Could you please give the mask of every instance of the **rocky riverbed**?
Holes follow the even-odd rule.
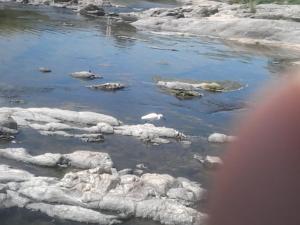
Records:
[[[157,2],[128,0],[107,2],[97,1],[28,1],[20,3],[0,3],[0,225],[29,225],[33,224],[60,225],[104,224],[157,225],[206,224],[208,193],[211,188],[211,175],[223,165],[222,155],[228,143],[238,139],[231,126],[231,121],[249,111],[259,98],[247,99],[266,83],[279,80],[281,72],[293,65],[297,66],[300,56],[299,51],[277,47],[296,46],[298,36],[292,35],[288,41],[280,32],[295,28],[290,34],[297,32],[297,7],[293,6],[259,5],[254,15],[245,5],[230,5],[226,3],[205,1],[179,2],[165,0]],[[228,21],[234,22],[239,19],[249,25],[262,21],[273,25],[276,32],[261,38],[264,27],[248,33],[236,22],[228,27]],[[254,38],[247,45],[232,41],[235,37]],[[277,46],[265,44],[273,38]],[[205,30],[203,21],[209,21]],[[177,35],[182,31],[187,35]],[[210,39],[206,36],[220,37]]]

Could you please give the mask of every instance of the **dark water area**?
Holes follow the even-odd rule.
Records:
[[[42,136],[32,129],[22,129],[15,143],[0,143],[0,148],[15,147],[24,147],[33,155],[49,152],[69,153],[78,150],[88,150],[108,152],[111,156],[117,169],[134,168],[136,164],[143,163],[148,167],[147,172],[166,173],[176,176],[182,176],[201,183],[206,187],[209,183],[210,174],[193,158],[193,154],[208,155],[222,155],[226,145],[208,144],[207,139],[208,135],[215,132],[232,134],[232,121],[251,108],[256,100],[247,99],[267,83],[278,78],[277,74],[282,69],[278,65],[278,59],[285,59],[297,57],[291,53],[280,52],[269,49],[254,49],[248,46],[238,46],[214,40],[168,35],[161,35],[151,32],[140,31],[129,24],[117,22],[108,22],[108,18],[86,18],[76,14],[70,10],[40,6],[27,6],[12,4],[0,4],[0,107],[45,107],[97,112],[114,116],[127,124],[142,124],[140,117],[151,112],[163,113],[166,119],[154,124],[174,128],[189,136],[193,144],[187,146],[180,143],[174,143],[156,146],[146,144],[132,137],[106,135],[104,143],[86,143],[70,138]],[[169,79],[223,81],[235,81],[245,86],[241,90],[223,93],[203,92],[204,97],[187,100],[181,100],[164,92],[156,86],[154,80],[158,77]],[[80,223],[60,221],[20,209],[0,210],[0,225],[76,225]],[[37,175],[62,177],[66,170],[42,168],[0,158],[0,162],[30,171]],[[86,88],[87,85],[96,84],[103,82],[123,82],[129,87],[117,92],[96,91]],[[72,78],[68,75],[74,71],[91,70],[104,76],[102,80],[85,81]],[[171,1],[150,2],[144,1],[125,1],[131,8],[172,7]],[[53,71],[46,74],[39,72],[38,67],[48,67]],[[145,221],[131,221],[125,224],[156,224]]]

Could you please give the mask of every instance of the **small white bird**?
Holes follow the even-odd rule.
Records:
[[[146,115],[145,115],[141,117],[142,120],[146,120],[150,121],[159,120],[162,118],[163,118],[163,114],[151,113]]]

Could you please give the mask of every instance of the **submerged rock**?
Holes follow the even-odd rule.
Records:
[[[204,81],[206,82],[196,81],[167,81],[159,80],[157,83],[158,86],[173,95],[181,99],[187,99],[195,97],[200,97],[203,95],[199,92],[203,90],[211,92],[222,92],[238,90],[244,87],[240,84],[236,82],[230,81],[210,82]]]
[[[172,82],[158,81],[157,84],[160,87],[164,89],[170,93],[171,94],[176,96],[177,98],[182,99],[187,99],[195,97],[200,97],[203,95],[197,91],[195,91],[199,89],[193,87],[193,85],[187,83],[181,82],[176,81]]]
[[[203,95],[201,94],[200,93],[195,91],[181,90],[172,90],[172,92],[177,98],[182,99],[187,99],[195,97],[200,97]]]
[[[88,87],[92,89],[96,89],[96,90],[98,89],[110,91],[114,91],[122,89],[126,88],[125,87],[125,85],[120,83],[103,83],[105,84],[100,84],[88,86]]]
[[[79,11],[81,13],[79,14],[90,16],[104,16],[105,14],[105,12],[103,8],[95,5],[93,4],[89,4],[85,6]]]
[[[74,72],[70,74],[72,77],[82,79],[88,79],[90,80],[102,78],[102,76],[96,74],[91,72],[92,71],[82,71],[78,72]]]
[[[184,91],[192,91],[203,90],[215,92],[216,91],[223,91],[226,89],[222,85],[216,82],[192,82],[174,81],[158,81],[157,85],[163,87],[170,89]]]
[[[114,224],[133,217],[153,220],[168,225],[201,225],[205,223],[207,216],[199,212],[193,208],[204,196],[205,190],[198,184],[183,178],[175,178],[166,174],[144,174],[140,176],[128,174],[121,174],[117,172],[106,173],[97,167],[93,169],[67,173],[62,179],[47,177],[37,177],[23,170],[16,170],[4,165],[0,165],[0,185],[1,189],[0,198],[0,208],[19,207],[39,211],[46,214],[51,217],[55,217],[74,221],[105,224]]]
[[[40,66],[39,71],[43,73],[48,73],[52,72],[51,69],[45,67],[41,67]]]
[[[208,137],[208,141],[212,143],[223,143],[235,141],[237,138],[234,136],[228,136],[224,134],[218,133],[214,133],[212,134]]]
[[[207,156],[203,157],[198,155],[194,155],[194,158],[200,162],[205,168],[210,169],[216,169],[220,167],[223,163],[222,159],[216,156]]]
[[[152,121],[157,120],[161,120],[159,119],[163,118],[163,114],[151,113],[146,115],[145,115],[140,118],[143,120]]]
[[[211,83],[205,82],[199,84],[198,85],[201,89],[214,92],[219,91],[221,91],[225,89],[219,84],[215,82],[209,82]]]

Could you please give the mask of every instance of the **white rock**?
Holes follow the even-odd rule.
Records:
[[[113,163],[109,155],[110,154],[100,152],[82,151],[75,151],[75,152],[68,154],[63,155],[66,159],[70,161],[70,165],[76,168],[87,169],[96,168],[100,168],[104,171],[106,172],[110,172],[113,166]]]
[[[185,138],[184,134],[181,133],[176,130],[171,128],[161,127],[157,127],[152,124],[146,123],[147,124],[137,125],[125,125],[119,126],[114,128],[116,134],[124,135],[133,136],[137,137],[145,141],[149,141],[157,143],[168,143],[166,139],[163,138],[173,138],[178,139]]]
[[[293,49],[300,49],[300,34],[299,23],[300,5],[293,5],[263,4],[256,6],[256,13],[251,13],[249,8],[243,4],[230,4],[223,2],[200,0],[192,0],[190,5],[186,5],[175,8],[157,9],[150,9],[143,12],[135,13],[131,14],[139,19],[131,24],[139,28],[165,32],[172,32],[182,34],[186,34],[212,37],[217,37],[229,40],[250,44],[262,44],[275,46],[286,47]]]
[[[81,71],[79,72],[74,72],[70,74],[71,76],[75,78],[86,79],[93,79],[102,78],[102,76],[95,74],[89,71]]]
[[[107,153],[86,151],[76,151],[72,153],[68,154],[50,153],[46,153],[41,155],[33,156],[28,153],[26,149],[22,148],[7,148],[5,149],[0,149],[0,157],[2,157],[36,165],[43,166],[53,167],[58,166],[71,166],[76,168],[85,169],[97,168],[102,170],[104,172],[111,172],[112,166],[113,168],[113,163],[110,157]]]
[[[194,158],[200,162],[205,168],[212,169],[218,168],[219,166],[223,165],[223,162],[221,158],[216,156],[207,156],[203,157],[198,155],[194,155]]]
[[[110,215],[106,215],[94,210],[88,209],[82,207],[66,205],[54,205],[42,203],[33,203],[27,205],[26,208],[32,210],[39,211],[46,214],[51,217],[57,217],[61,219],[65,219],[73,221],[89,223],[93,223],[103,225],[107,225],[116,224],[120,223],[116,216]]]
[[[99,142],[104,140],[102,133],[103,134],[114,134],[134,136],[149,142],[162,144],[171,142],[165,138],[178,139],[186,137],[182,133],[171,128],[161,127],[157,127],[151,124],[135,125],[121,125],[122,123],[117,119],[111,116],[92,112],[78,112],[74,111],[51,108],[8,108],[4,107],[0,109],[0,123],[1,121],[1,116],[6,119],[6,118],[10,117],[21,127],[29,127],[38,131],[40,134],[50,136],[61,136],[78,138],[86,142]],[[158,114],[158,118],[162,116]]]
[[[1,177],[0,182],[1,191],[0,196],[0,208],[6,208],[15,206],[40,211],[51,217],[83,222],[106,224],[111,224],[134,217],[154,220],[166,225],[201,225],[205,223],[206,215],[199,212],[191,207],[203,198],[202,194],[204,191],[200,185],[183,178],[175,178],[166,174],[145,174],[140,177],[135,175],[114,173],[106,173],[100,168],[67,173],[62,179],[47,177],[36,177],[26,171],[16,170],[4,165],[0,166],[0,173]],[[118,216],[109,215],[101,212],[109,212]]]
[[[29,180],[30,179],[35,176],[32,175],[32,174],[23,170],[13,169],[10,167],[6,165],[0,165],[0,181],[1,183],[5,182],[16,181],[16,182]]]
[[[237,138],[234,136],[228,136],[224,134],[218,133],[214,133],[212,134],[208,137],[208,141],[212,143],[225,143],[235,141]]]

